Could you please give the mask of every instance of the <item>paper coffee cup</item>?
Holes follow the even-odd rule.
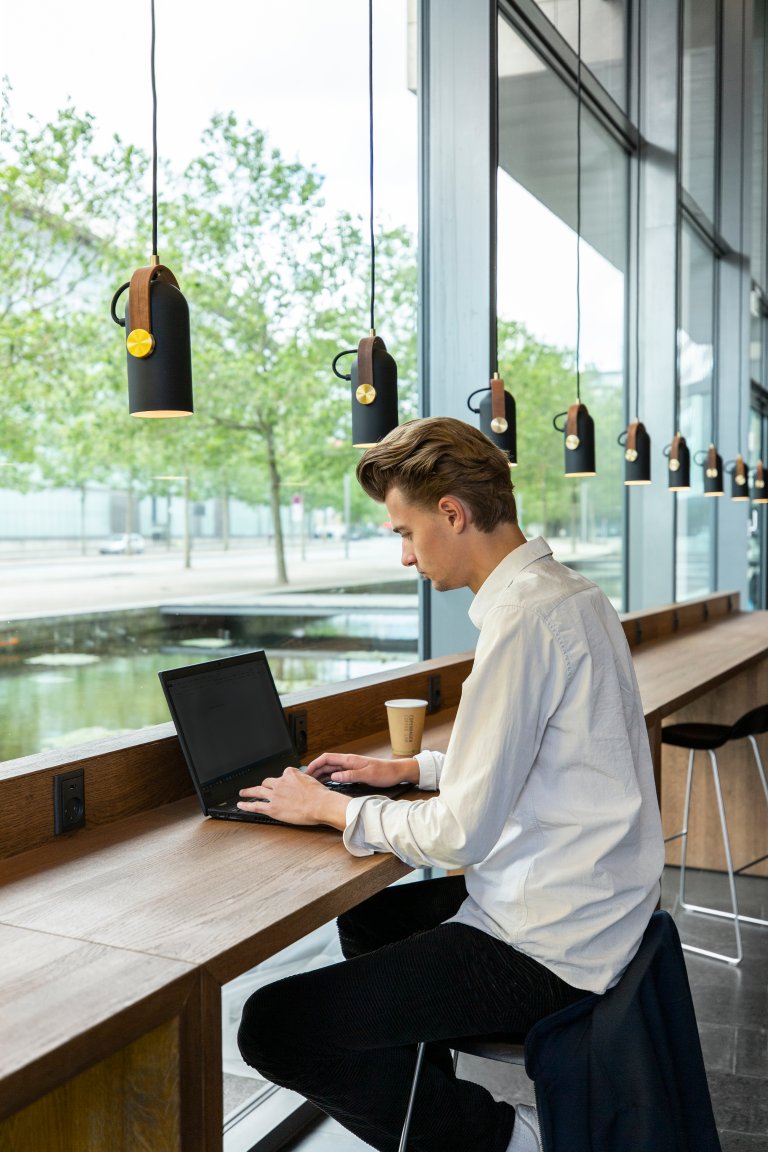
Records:
[[[426,711],[428,701],[421,699],[393,699],[385,702],[387,713],[392,752],[395,757],[410,757],[420,751]]]

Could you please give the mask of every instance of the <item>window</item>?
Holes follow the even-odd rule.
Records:
[[[215,15],[176,0],[157,5],[159,257],[173,269],[191,309],[196,416],[184,421],[139,421],[128,416],[124,335],[108,316],[112,294],[149,256],[151,115],[149,6],[127,26],[120,10],[76,0],[74,7],[3,5],[0,14],[0,75],[9,77],[0,144],[0,342],[4,395],[0,441],[1,547],[9,590],[0,621],[1,760],[166,721],[156,669],[251,647],[268,647],[281,692],[410,662],[417,652],[417,580],[403,570],[382,509],[361,493],[353,478],[359,452],[350,447],[348,386],[330,372],[335,352],[354,346],[369,330],[367,6],[352,0],[282,5],[223,0]],[[378,0],[374,7],[375,185],[378,326],[398,364],[402,420],[416,405],[417,113],[411,61],[416,29],[406,0]],[[296,587],[318,592],[310,609]],[[380,598],[398,592],[399,609]]]
[[[580,288],[581,397],[595,420],[598,475],[586,480],[567,480],[563,475],[563,437],[552,429],[552,418],[576,400],[575,355],[577,323],[576,254],[577,155],[575,95],[502,18],[499,29],[498,318],[499,367],[518,408],[518,467],[514,474],[524,532],[546,534],[559,558],[597,581],[619,607],[621,602],[622,518],[621,451],[615,440],[623,427],[624,349],[624,280],[626,264],[627,155],[584,107],[582,117]]]
[[[716,221],[715,163],[718,145],[717,126],[719,112],[717,38],[719,13],[717,0],[683,0],[682,117],[681,148],[681,177],[683,186],[710,221]]]
[[[626,109],[627,72],[626,68],[627,10],[626,0],[611,0],[610,4],[602,0],[535,0],[542,11],[572,48],[576,52],[579,38],[578,20],[581,9],[581,38],[583,62],[621,108]]]
[[[683,224],[681,243],[680,320],[678,343],[680,394],[680,430],[699,457],[715,436],[713,404],[715,259],[712,252],[689,224]],[[714,501],[723,498],[703,496],[703,468],[691,459],[691,494],[679,494],[677,509],[676,574],[676,600],[683,600],[705,595],[712,590],[711,562],[714,548]]]

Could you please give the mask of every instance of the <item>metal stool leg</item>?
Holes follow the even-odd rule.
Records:
[[[415,1102],[417,1089],[424,1057],[425,1045],[425,1041],[418,1044],[416,1061],[409,1099],[404,1123],[398,1148],[398,1152],[407,1152],[407,1148],[408,1138],[412,1114]]]
[[[695,752],[692,748],[689,753],[689,758],[684,807],[683,827],[680,833],[666,839],[671,840],[679,838],[683,841],[681,847],[680,872],[679,899],[681,906],[685,907],[685,881],[687,841],[693,774]]]
[[[689,775],[686,792],[685,821],[681,859],[681,906],[686,910],[733,920],[737,953],[735,957],[715,952],[684,943],[682,945],[685,950],[718,959],[733,965],[739,964],[743,956],[734,875],[725,812],[716,757],[713,751],[708,750],[721,823],[721,829],[730,889],[732,912],[728,912],[684,902],[685,864],[685,855],[693,766],[693,751],[689,763]]]

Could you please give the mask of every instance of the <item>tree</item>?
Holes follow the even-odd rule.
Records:
[[[148,259],[148,204],[143,190],[148,158],[116,137],[105,153],[96,152],[92,119],[65,108],[53,124],[16,129],[11,125],[6,92],[0,154],[0,360],[6,380],[6,401],[0,423],[0,451],[10,459],[34,463],[39,480],[81,487],[94,478],[140,494],[153,489],[155,475],[189,469],[196,494],[233,494],[260,501],[253,478],[264,477],[274,525],[278,581],[287,581],[281,519],[284,477],[307,485],[314,500],[338,499],[343,475],[353,467],[358,455],[350,445],[349,389],[330,372],[334,354],[367,333],[368,254],[360,223],[347,214],[332,215],[322,202],[320,174],[269,149],[265,134],[249,124],[241,129],[233,115],[215,117],[203,138],[201,155],[182,174],[165,173],[162,183],[160,260],[175,270],[191,310],[196,415],[190,420],[144,422],[127,416],[124,339],[108,318],[108,302],[116,287]],[[377,238],[379,309],[400,368],[405,415],[415,410],[415,325],[416,267],[412,241],[404,231],[392,228]]]
[[[359,225],[348,215],[330,216],[322,202],[320,176],[297,162],[287,163],[252,124],[241,129],[233,115],[215,117],[204,138],[206,152],[185,171],[165,216],[169,247],[186,271],[185,283],[195,304],[192,314],[200,456],[211,425],[232,433],[226,440],[230,472],[257,462],[266,472],[274,528],[278,582],[287,580],[281,516],[284,477],[309,484],[318,499],[332,489],[337,497],[343,473],[357,459],[351,446],[345,453],[338,445],[349,441],[349,392],[331,372],[332,357],[349,339],[344,330],[351,327],[357,339],[367,332],[364,265],[368,257]],[[381,235],[377,256],[383,268],[383,296],[387,317],[402,340],[407,395],[415,393],[415,261],[407,234],[396,230]]]

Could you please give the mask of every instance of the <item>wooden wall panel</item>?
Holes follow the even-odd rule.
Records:
[[[182,1152],[179,1086],[178,1022],[171,1021],[124,1048],[0,1123],[0,1147],[11,1152],[154,1152]]]

